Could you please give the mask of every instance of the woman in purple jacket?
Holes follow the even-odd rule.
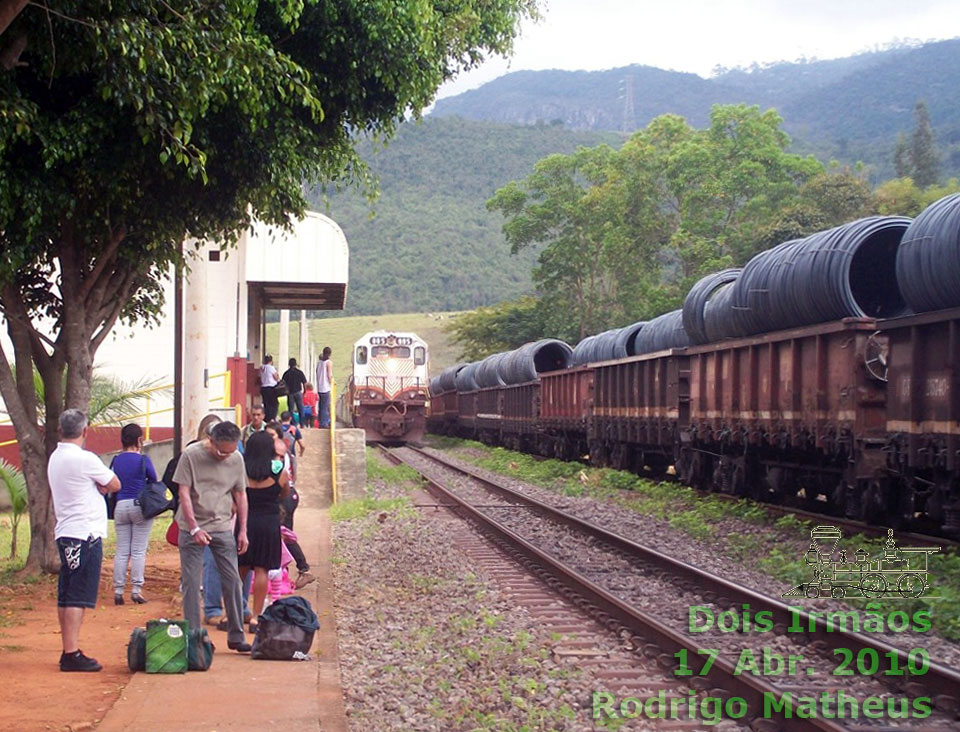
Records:
[[[157,481],[156,471],[149,457],[141,453],[144,433],[138,424],[128,424],[121,429],[122,452],[114,458],[111,467],[121,483],[114,515],[116,538],[116,550],[114,570],[115,605],[123,605],[128,562],[130,566],[132,590],[131,598],[134,603],[142,604],[147,602],[142,593],[144,582],[145,560],[153,519],[145,519],[136,500],[144,485],[144,480]]]

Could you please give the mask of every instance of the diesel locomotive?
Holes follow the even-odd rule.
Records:
[[[345,421],[355,427],[364,429],[367,442],[388,443],[419,442],[425,433],[428,396],[428,384],[429,356],[427,344],[414,333],[384,331],[368,332],[354,344],[352,359],[353,370],[344,398]]]

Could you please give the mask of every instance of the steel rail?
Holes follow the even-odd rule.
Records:
[[[636,645],[644,645],[643,651],[645,655],[653,654],[650,644],[656,646],[659,655],[668,654],[666,662],[673,664],[673,654],[685,650],[696,658],[697,644],[646,613],[629,605],[568,566],[554,559],[494,519],[484,514],[438,482],[418,470],[425,480],[430,491],[439,499],[457,505],[454,510],[462,513],[535,565],[542,567],[565,587],[582,598],[576,604],[613,630],[621,627],[631,632]],[[693,678],[707,679],[721,689],[744,699],[751,710],[762,709],[766,693],[778,696],[783,693],[772,685],[754,676],[735,674],[735,664],[718,656],[706,676]],[[824,718],[799,719],[782,717],[776,718],[776,729],[786,732],[808,732],[815,729],[824,732],[846,732],[846,728]],[[381,452],[394,464],[407,462],[390,449],[380,445]],[[775,720],[758,718],[750,721],[761,724]],[[678,680],[684,684],[686,676]]]
[[[779,600],[665,555],[658,551],[611,532],[489,479],[474,470],[451,463],[443,458],[408,445],[407,448],[426,458],[474,479],[509,500],[526,503],[543,515],[596,538],[646,564],[654,566],[665,575],[671,575],[682,580],[683,584],[702,592],[705,599],[722,607],[748,603],[752,612],[763,610],[771,612],[775,627],[788,628],[795,619],[806,629],[805,635],[822,649],[842,647],[850,650],[855,656],[861,649],[871,649],[882,655],[890,653],[896,654],[901,669],[907,667],[908,652],[860,633],[830,628],[822,618],[811,616],[797,606],[790,606]],[[931,661],[926,675],[913,677],[913,682],[922,683],[924,689],[942,697],[937,703],[937,707],[955,707],[960,699],[960,671]],[[403,460],[398,455],[388,453],[392,459]]]

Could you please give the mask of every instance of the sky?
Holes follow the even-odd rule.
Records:
[[[552,69],[599,70],[639,64],[709,76],[716,65],[731,67],[784,60],[793,61],[802,57],[823,59],[845,57],[898,39],[937,40],[960,36],[960,3],[955,0],[723,0],[545,0],[542,21],[524,23],[512,59],[490,58],[478,69],[463,74],[439,89],[438,98],[459,94],[511,71]]]

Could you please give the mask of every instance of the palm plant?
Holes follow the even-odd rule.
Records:
[[[12,534],[10,552],[10,559],[15,559],[17,552],[17,537],[20,520],[27,508],[27,494],[26,483],[23,473],[5,460],[0,459],[0,483],[8,492],[12,506]]]
[[[110,424],[120,422],[142,412],[139,405],[144,392],[158,386],[159,379],[142,378],[134,381],[127,381],[114,377],[95,373],[91,383],[91,393],[88,411],[88,423],[93,424]],[[44,384],[39,372],[34,368],[34,387],[39,408],[38,421],[42,424],[45,420],[43,411],[44,399]],[[158,399],[169,398],[172,393],[172,388],[152,392],[152,398]]]

